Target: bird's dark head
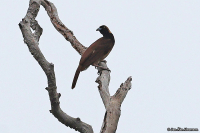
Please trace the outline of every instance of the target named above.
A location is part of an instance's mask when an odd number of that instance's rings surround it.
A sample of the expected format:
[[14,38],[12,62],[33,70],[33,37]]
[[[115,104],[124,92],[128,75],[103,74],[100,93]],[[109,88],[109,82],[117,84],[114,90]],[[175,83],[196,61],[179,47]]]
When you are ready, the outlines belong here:
[[104,25],[101,26],[95,31],[99,31],[103,36],[108,36],[106,35],[112,34],[108,27]]

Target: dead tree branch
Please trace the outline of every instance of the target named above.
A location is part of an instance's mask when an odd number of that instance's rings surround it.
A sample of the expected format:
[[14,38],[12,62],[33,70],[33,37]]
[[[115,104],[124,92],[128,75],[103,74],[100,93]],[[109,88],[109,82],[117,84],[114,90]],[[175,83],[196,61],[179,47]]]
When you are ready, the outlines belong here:
[[[69,127],[79,131],[79,132],[84,133],[93,133],[93,130],[91,126],[81,121],[80,118],[74,118],[64,113],[60,107],[60,103],[59,99],[61,95],[61,94],[57,92],[56,80],[54,70],[54,65],[46,60],[39,47],[38,48],[39,43],[39,39],[42,33],[42,29],[39,25],[35,19],[39,11],[41,2],[44,4],[45,2],[49,3],[50,2],[39,0],[31,0],[29,4],[29,7],[26,15],[19,24],[24,40],[28,47],[30,52],[42,68],[44,71],[47,77],[48,83],[48,87],[45,89],[48,91],[50,99],[51,104],[51,108],[50,112],[62,123]],[[71,43],[76,46],[76,45],[80,46],[82,44],[77,44],[75,43],[79,43],[73,36],[69,35],[68,34],[72,34],[70,33],[65,34],[69,36],[68,37]],[[30,28],[32,28],[36,32],[32,33]],[[77,50],[79,50],[78,47]],[[52,18],[53,20],[53,15]]]
[[82,55],[85,52],[86,48],[86,47],[81,44],[76,38],[73,34],[73,32],[66,27],[61,21],[58,16],[57,10],[53,3],[50,2],[46,0],[42,0],[41,3],[43,7],[44,7],[47,12],[47,13],[49,16],[52,23],[58,32],[59,32],[63,35],[66,40],[70,42],[72,46],[78,53]]
[[[51,104],[51,108],[50,112],[62,123],[82,133],[93,133],[93,130],[91,126],[81,121],[80,118],[74,118],[66,114],[60,107],[60,103],[59,99],[61,94],[57,92],[56,80],[54,70],[54,65],[46,60],[39,47],[39,40],[43,30],[35,19],[39,11],[41,5],[44,7],[48,14],[52,23],[57,30],[59,32],[63,35],[66,40],[70,42],[73,48],[81,55],[86,51],[86,47],[81,44],[76,38],[73,34],[73,32],[66,27],[61,21],[58,16],[57,10],[53,3],[46,0],[30,0],[29,7],[26,15],[19,24],[24,40],[28,47],[30,52],[42,68],[45,73],[47,77],[48,83],[48,87],[45,89],[48,91]],[[100,95],[104,104],[106,111],[103,123],[101,130],[101,133],[114,133],[116,130],[121,111],[120,108],[122,103],[128,92],[131,88],[131,77],[128,78],[120,87],[114,95],[110,96],[109,90],[108,88],[110,80],[110,72],[106,70],[97,69],[100,71],[100,75],[96,81],[99,85],[98,87],[99,89]],[[100,66],[107,67],[106,62],[101,62]],[[36,32],[32,33],[30,28],[31,28]]]
[[[100,133],[115,133],[117,128],[117,126],[121,112],[120,108],[123,101],[126,96],[126,95],[131,88],[131,84],[132,78],[130,77],[124,82],[126,83],[122,83],[116,93],[112,96],[110,96],[109,89],[110,76],[110,72],[106,70],[105,70],[103,71],[102,71],[100,76],[98,77],[96,81],[99,85],[98,88],[103,102],[106,109],[106,111]],[[105,63],[101,63],[102,66],[107,67]]]

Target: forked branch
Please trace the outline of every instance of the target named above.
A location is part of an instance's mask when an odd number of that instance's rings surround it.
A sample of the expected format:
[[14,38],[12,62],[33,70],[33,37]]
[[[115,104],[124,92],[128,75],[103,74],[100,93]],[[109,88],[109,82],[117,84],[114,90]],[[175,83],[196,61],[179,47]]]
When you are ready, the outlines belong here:
[[[101,97],[105,107],[106,111],[100,133],[115,133],[116,131],[120,115],[121,115],[121,105],[128,92],[131,88],[131,84],[132,78],[130,77],[124,82],[126,83],[122,83],[116,93],[112,96],[110,96],[109,89],[110,75],[109,71],[104,70],[100,73],[102,74],[97,78],[96,82],[100,85],[98,86]],[[101,64],[105,67],[107,67],[105,63]]]
[[[56,80],[54,70],[54,65],[46,60],[39,47],[39,40],[43,30],[35,19],[39,11],[41,5],[44,7],[48,14],[52,23],[57,30],[59,32],[63,35],[66,40],[70,42],[73,48],[81,55],[83,54],[86,49],[86,47],[81,44],[76,38],[73,34],[73,32],[66,27],[60,20],[58,16],[57,10],[53,3],[46,0],[30,0],[29,7],[26,15],[19,24],[24,40],[28,47],[30,52],[42,68],[45,73],[47,77],[48,83],[48,87],[45,89],[48,91],[51,104],[51,108],[50,112],[62,123],[82,133],[93,133],[93,130],[91,126],[81,121],[80,118],[74,118],[66,114],[60,107],[60,103],[59,99],[61,94],[57,92]],[[116,130],[121,111],[120,110],[121,105],[128,91],[131,87],[131,77],[128,78],[124,84],[122,84],[115,94],[111,97],[108,89],[110,78],[110,72],[106,70],[97,69],[100,71],[100,75],[96,81],[99,85],[98,87],[102,99],[106,109],[106,111],[101,131],[101,133],[114,133]],[[107,67],[105,62],[101,62],[101,66]],[[30,28],[35,31],[33,34]]]
[[[24,39],[24,41],[27,45],[29,49],[29,50],[33,56],[42,68],[44,71],[47,77],[48,83],[48,87],[45,89],[48,91],[50,99],[51,104],[51,108],[50,112],[62,123],[69,127],[79,131],[79,132],[84,133],[93,133],[93,130],[91,126],[81,121],[80,118],[74,118],[64,113],[60,107],[60,103],[59,99],[61,95],[61,94],[57,92],[56,80],[54,70],[54,65],[46,60],[39,47],[38,48],[39,43],[39,39],[42,33],[42,29],[39,25],[35,19],[38,13],[40,6],[40,5],[42,1],[43,5],[48,5],[49,3],[48,1],[36,0],[31,0],[29,4],[29,7],[26,15],[19,24],[19,26],[23,35]],[[85,47],[78,49],[82,45],[73,37],[71,33],[66,31],[65,34],[69,39],[68,39],[71,43],[71,44],[75,46],[78,45],[77,51],[80,52],[84,51]],[[36,32],[32,33],[30,28],[32,28]],[[54,19],[54,16],[52,14],[51,19]],[[52,13],[56,13],[54,12],[52,11]]]

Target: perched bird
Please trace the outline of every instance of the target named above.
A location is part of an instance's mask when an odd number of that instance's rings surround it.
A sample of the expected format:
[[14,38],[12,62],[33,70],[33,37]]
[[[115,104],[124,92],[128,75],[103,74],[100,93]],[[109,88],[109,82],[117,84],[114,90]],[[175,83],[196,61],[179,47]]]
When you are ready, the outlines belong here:
[[76,71],[73,81],[72,86],[72,90],[75,87],[78,77],[81,71],[85,70],[86,69],[91,65],[102,68],[103,69],[107,69],[109,68],[104,68],[98,65],[102,60],[106,58],[112,49],[114,45],[115,41],[113,34],[111,32],[107,26],[103,25],[102,25],[95,31],[99,31],[103,36],[97,40],[87,48],[85,52],[83,54],[80,60],[79,65]]

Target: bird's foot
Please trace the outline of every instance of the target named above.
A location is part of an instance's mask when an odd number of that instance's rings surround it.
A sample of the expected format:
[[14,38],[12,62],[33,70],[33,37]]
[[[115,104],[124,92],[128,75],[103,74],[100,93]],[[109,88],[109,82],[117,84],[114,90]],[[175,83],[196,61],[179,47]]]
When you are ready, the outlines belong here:
[[108,62],[105,60],[100,61],[106,63]]
[[95,64],[95,66],[94,64],[95,68],[99,67],[100,68],[103,70],[107,70],[111,72],[111,70],[107,67],[100,66]]

